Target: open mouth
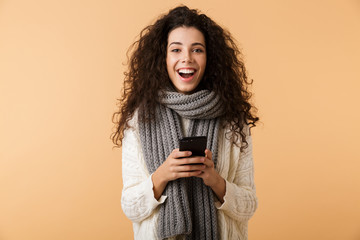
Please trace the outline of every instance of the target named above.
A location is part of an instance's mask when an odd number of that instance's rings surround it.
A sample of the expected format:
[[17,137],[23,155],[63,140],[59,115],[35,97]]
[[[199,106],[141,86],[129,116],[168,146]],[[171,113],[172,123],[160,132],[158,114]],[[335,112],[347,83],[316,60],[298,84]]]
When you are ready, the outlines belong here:
[[194,69],[180,69],[177,71],[180,76],[185,79],[191,78],[195,73],[197,71]]

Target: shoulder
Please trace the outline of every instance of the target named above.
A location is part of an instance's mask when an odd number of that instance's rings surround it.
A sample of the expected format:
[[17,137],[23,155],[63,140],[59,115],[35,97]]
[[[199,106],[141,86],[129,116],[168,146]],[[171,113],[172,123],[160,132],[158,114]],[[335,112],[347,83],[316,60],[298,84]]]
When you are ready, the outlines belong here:
[[128,121],[124,130],[124,135],[123,142],[137,142],[141,140],[139,140],[139,136],[138,117],[138,111],[136,110],[133,115]]
[[132,130],[136,130],[138,127],[138,110],[135,110],[131,118],[128,120],[126,129]]

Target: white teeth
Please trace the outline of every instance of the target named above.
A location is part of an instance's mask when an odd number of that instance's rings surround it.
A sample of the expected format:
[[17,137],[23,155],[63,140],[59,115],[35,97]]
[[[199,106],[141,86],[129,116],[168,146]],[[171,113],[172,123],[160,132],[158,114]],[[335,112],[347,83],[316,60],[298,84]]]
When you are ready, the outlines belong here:
[[180,68],[179,73],[188,74],[193,73],[196,71],[192,69],[181,69]]

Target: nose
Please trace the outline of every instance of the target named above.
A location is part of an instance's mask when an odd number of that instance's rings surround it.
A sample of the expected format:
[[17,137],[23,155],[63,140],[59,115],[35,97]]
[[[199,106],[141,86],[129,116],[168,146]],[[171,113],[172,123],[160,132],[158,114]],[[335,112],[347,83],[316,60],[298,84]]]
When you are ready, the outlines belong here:
[[192,62],[193,59],[192,58],[191,52],[187,51],[184,51],[184,53],[182,57],[182,62],[184,63],[188,62]]

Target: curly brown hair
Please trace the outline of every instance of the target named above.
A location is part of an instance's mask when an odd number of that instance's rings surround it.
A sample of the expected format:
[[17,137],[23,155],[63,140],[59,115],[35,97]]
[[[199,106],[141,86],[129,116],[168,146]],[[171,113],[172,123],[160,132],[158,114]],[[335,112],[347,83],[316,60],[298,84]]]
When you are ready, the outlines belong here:
[[128,128],[128,122],[132,117],[137,108],[144,106],[149,109],[154,109],[155,105],[159,103],[159,91],[163,91],[172,84],[169,78],[166,67],[167,42],[169,33],[176,28],[181,27],[195,27],[204,35],[206,46],[207,60],[206,69],[203,77],[197,89],[206,89],[217,93],[221,97],[225,114],[223,116],[224,123],[230,126],[227,137],[236,144],[241,136],[242,143],[241,150],[247,147],[246,134],[242,131],[245,124],[250,125],[254,127],[259,118],[254,115],[256,109],[249,101],[252,95],[247,88],[253,82],[248,80],[245,67],[242,59],[242,55],[229,32],[225,30],[204,14],[200,14],[197,10],[189,8],[185,6],[179,6],[169,11],[169,13],[161,17],[152,25],[147,26],[141,31],[139,40],[133,43],[128,52],[132,51],[128,66],[128,70],[125,74],[123,93],[119,101],[119,111],[114,113],[113,117],[113,121],[116,125],[116,131],[111,135],[111,139],[117,147],[121,146],[122,141],[124,134],[124,130]]

